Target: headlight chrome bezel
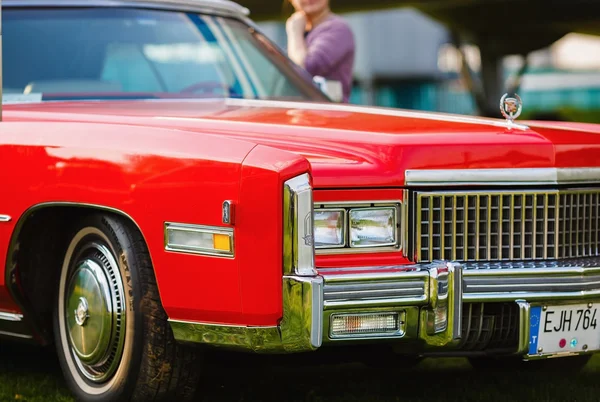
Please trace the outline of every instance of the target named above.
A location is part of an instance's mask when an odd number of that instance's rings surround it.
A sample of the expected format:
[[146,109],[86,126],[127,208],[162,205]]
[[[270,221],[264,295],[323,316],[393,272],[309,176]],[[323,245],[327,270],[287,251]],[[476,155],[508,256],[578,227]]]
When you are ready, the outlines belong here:
[[[333,247],[317,247],[315,242],[315,251],[316,255],[348,254],[398,252],[402,252],[405,248],[404,244],[406,237],[406,204],[404,200],[384,200],[380,201],[360,201],[338,202],[315,202],[314,212],[337,210],[343,209],[345,211],[344,218],[344,245]],[[351,210],[376,210],[384,208],[393,208],[395,212],[394,214],[395,224],[395,243],[386,245],[374,245],[351,247],[350,236],[350,218]]]
[[314,209],[312,179],[308,172],[287,180],[284,184],[283,193],[283,265],[285,275],[313,276],[317,274],[315,267],[314,230]]

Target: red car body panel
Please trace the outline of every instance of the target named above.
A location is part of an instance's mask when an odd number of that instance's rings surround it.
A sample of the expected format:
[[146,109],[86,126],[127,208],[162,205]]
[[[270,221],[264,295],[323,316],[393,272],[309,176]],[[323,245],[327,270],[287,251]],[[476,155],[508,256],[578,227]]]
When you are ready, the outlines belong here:
[[[315,188],[315,202],[390,199],[401,200],[406,169],[453,169],[600,166],[600,129],[596,126],[537,127],[508,129],[503,121],[332,105],[207,100],[199,101],[152,101],[53,102],[4,106],[4,121],[0,126],[0,160],[12,169],[0,172],[4,199],[2,213],[12,216],[14,220],[0,227],[0,243],[8,244],[19,218],[35,205],[56,202],[82,203],[110,207],[128,214],[139,226],[149,246],[165,311],[172,319],[245,325],[276,325],[281,317],[282,212],[281,191],[283,180],[311,170]],[[237,206],[235,228],[236,259],[181,254],[164,251],[164,221],[221,226],[221,202],[231,199]],[[410,263],[402,253],[318,256],[318,267],[366,266]],[[0,275],[0,310],[15,311],[19,309],[6,292],[5,275]],[[6,248],[0,250],[0,259],[7,260]]]
[[[138,225],[149,247],[165,309],[172,318],[216,322],[246,323],[256,325],[272,324],[281,311],[281,303],[260,303],[260,308],[252,309],[247,321],[243,316],[241,288],[251,288],[265,300],[281,297],[281,287],[269,282],[254,283],[256,272],[245,272],[256,268],[281,269],[281,251],[280,220],[274,215],[263,214],[265,208],[274,211],[281,211],[280,189],[283,180],[308,170],[308,162],[296,155],[242,141],[212,136],[200,136],[172,130],[119,125],[43,122],[4,122],[0,125],[0,160],[12,170],[0,172],[4,190],[3,212],[13,217],[12,221],[0,227],[0,243],[8,245],[17,223],[27,210],[40,204],[65,202],[103,206],[124,212]],[[257,243],[241,232],[236,259],[218,258],[168,252],[164,250],[164,221],[222,226],[221,207],[223,200],[242,201],[239,196],[241,190],[248,194],[254,194],[247,187],[257,190],[255,198],[244,197],[244,207],[238,210],[238,228],[253,224],[255,216],[267,217],[253,231],[269,249],[269,255],[251,246]],[[5,275],[0,275],[0,287],[4,292],[0,305],[1,310],[16,312],[18,308],[6,293]],[[8,249],[0,249],[0,258],[6,261]],[[247,157],[248,165],[241,165]],[[266,204],[261,196],[271,203]]]

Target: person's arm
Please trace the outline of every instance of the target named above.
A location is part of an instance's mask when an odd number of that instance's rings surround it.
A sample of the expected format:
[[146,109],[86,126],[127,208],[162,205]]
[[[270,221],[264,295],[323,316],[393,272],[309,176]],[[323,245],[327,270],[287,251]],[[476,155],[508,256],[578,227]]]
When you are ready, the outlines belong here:
[[286,29],[288,41],[288,55],[292,61],[293,61],[298,65],[304,68],[305,66],[305,60],[308,54],[308,50],[304,36],[307,22],[306,15],[302,12],[295,12],[288,20],[286,24]]
[[354,50],[354,37],[349,27],[342,22],[335,22],[319,33],[312,42],[309,50],[304,39],[304,31],[294,30],[293,23],[290,23],[290,29],[288,29],[288,54],[293,61],[304,68],[313,76],[319,75],[324,77],[328,76],[331,72],[346,55]]
[[331,72],[348,53],[354,50],[354,41],[352,32],[344,23],[336,22],[324,30],[312,41],[311,46],[304,59],[304,63],[303,67],[313,76],[328,76]]

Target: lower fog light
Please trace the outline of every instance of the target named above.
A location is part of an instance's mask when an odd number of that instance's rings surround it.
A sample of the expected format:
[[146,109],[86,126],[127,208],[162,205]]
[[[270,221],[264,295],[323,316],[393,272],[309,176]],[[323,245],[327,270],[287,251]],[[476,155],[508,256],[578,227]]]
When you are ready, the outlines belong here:
[[386,312],[382,313],[339,314],[331,315],[330,330],[330,338],[351,337],[361,337],[394,336],[392,335],[403,336],[405,331],[405,312]]

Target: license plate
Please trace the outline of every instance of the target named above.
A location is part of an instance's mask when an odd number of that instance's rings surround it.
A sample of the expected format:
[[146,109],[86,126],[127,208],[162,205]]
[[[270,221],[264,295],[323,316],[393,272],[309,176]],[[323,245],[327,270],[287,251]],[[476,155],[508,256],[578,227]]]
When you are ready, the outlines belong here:
[[597,310],[597,304],[576,304],[556,306],[535,306],[530,309],[530,332],[529,355],[552,355],[566,353],[588,352],[600,349],[600,314]]

